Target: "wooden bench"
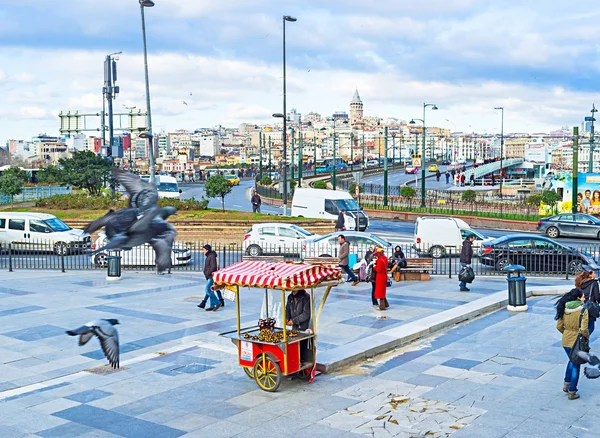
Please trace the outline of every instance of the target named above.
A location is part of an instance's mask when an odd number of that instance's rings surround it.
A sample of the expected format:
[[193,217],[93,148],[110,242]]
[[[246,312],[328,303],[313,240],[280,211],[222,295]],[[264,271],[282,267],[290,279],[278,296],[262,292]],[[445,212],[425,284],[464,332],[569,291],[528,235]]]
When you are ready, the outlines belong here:
[[339,265],[339,259],[335,257],[305,257],[304,259],[304,263],[314,265],[319,265],[323,264],[330,265]]
[[242,261],[257,261],[273,263],[280,263],[285,262],[285,260],[284,256],[276,256],[278,255],[270,256],[253,256],[245,255],[242,257]]
[[395,281],[409,280],[426,281],[430,281],[430,273],[433,269],[433,258],[407,258],[407,267],[398,269],[394,274]]

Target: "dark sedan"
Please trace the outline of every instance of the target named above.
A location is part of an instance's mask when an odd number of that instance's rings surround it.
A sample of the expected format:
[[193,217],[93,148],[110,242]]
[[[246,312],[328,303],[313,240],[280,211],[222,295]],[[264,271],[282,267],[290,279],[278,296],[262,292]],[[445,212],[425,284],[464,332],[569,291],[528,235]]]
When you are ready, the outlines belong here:
[[537,230],[547,235],[552,238],[556,238],[560,236],[567,236],[600,239],[600,220],[591,215],[578,213],[577,214],[565,213],[542,219],[538,221]]
[[582,264],[596,265],[594,258],[590,255],[573,248],[564,246],[546,237],[516,234],[502,237],[482,244],[480,251],[480,264],[493,267],[500,272],[506,266],[515,264],[524,266],[528,272],[541,272],[564,273],[568,270],[572,274],[580,272]]

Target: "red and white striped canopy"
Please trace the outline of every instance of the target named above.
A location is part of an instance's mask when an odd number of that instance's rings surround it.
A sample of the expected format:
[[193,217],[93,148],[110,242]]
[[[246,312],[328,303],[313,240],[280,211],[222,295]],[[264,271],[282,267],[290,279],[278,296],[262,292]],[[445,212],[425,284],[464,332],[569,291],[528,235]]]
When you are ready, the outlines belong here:
[[312,265],[297,263],[271,263],[255,261],[242,261],[214,273],[213,278],[216,285],[236,285],[245,287],[274,288],[288,290],[313,287],[325,281],[340,280],[342,276],[342,270],[336,265]]

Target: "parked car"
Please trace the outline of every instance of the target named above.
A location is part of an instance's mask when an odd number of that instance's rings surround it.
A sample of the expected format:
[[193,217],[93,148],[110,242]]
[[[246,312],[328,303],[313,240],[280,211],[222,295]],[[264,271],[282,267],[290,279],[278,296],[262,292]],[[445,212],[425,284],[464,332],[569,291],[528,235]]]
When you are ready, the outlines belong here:
[[339,249],[338,235],[342,234],[350,244],[350,254],[356,254],[357,260],[361,260],[369,247],[382,246],[389,258],[393,252],[393,247],[392,243],[386,241],[370,233],[351,231],[344,231],[342,232],[334,232],[318,238],[306,241],[302,253],[302,257],[337,257]]
[[439,168],[437,164],[432,164],[428,166],[428,171],[431,172],[436,172],[440,169]]
[[596,266],[596,262],[590,254],[580,251],[575,248],[565,246],[544,236],[534,236],[523,234],[516,234],[501,237],[482,244],[480,252],[480,262],[484,265],[494,267],[496,271],[501,271],[507,266],[515,264],[524,266],[528,272],[554,272],[563,273],[567,271],[571,274],[575,274],[581,271],[581,266],[585,264]]
[[[153,248],[148,243],[125,251],[102,251],[91,256],[93,262],[96,266],[105,267],[107,263],[107,259],[109,255],[121,255],[121,264],[124,266],[155,266],[155,253]],[[181,243],[175,242],[173,247],[172,256],[172,266],[186,265],[191,261],[192,257],[190,248]],[[96,240],[92,245],[92,250],[99,249],[106,245],[106,236],[104,232],[100,232]]]
[[405,174],[415,174],[419,172],[419,167],[411,165],[409,165],[405,167]]
[[293,224],[277,223],[262,223],[253,225],[251,229],[246,232],[243,243],[243,249],[249,256],[259,256],[266,253],[269,254],[277,253],[288,254],[300,254],[303,245],[305,240],[310,239],[318,238],[319,236]]
[[418,217],[415,224],[414,239],[413,247],[419,255],[426,255],[435,258],[441,258],[448,252],[451,254],[459,254],[462,247],[462,242],[470,235],[474,235],[473,250],[477,251],[483,242],[494,240],[485,237],[475,230],[474,230],[463,220],[458,218],[444,217],[426,216],[424,217]]
[[224,177],[228,180],[229,184],[233,186],[241,184],[240,183],[240,179],[237,175],[233,175],[229,174]]
[[79,229],[73,229],[53,215],[44,213],[14,212],[0,212],[0,247],[5,247],[9,244],[15,249],[30,251],[51,251],[60,256],[89,249],[91,242],[90,235]]
[[575,214],[568,213],[564,214],[560,214],[550,217],[538,220],[537,230],[547,235],[552,238],[556,238],[560,236],[585,237],[586,238],[600,239],[600,220],[588,214]]
[[447,159],[445,159],[441,161],[441,165],[450,165],[451,163],[451,161]]
[[367,168],[372,167],[377,167],[379,164],[378,160],[367,160],[365,164]]

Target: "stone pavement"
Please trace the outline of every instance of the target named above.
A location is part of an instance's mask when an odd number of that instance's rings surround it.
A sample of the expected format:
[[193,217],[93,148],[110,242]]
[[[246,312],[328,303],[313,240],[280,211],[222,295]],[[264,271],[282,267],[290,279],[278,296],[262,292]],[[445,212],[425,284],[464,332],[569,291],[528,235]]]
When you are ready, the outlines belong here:
[[[565,363],[547,299],[536,299],[531,312],[514,316],[503,310],[425,342],[374,359],[336,373],[318,376],[311,386],[299,381],[284,382],[278,393],[264,393],[238,367],[234,345],[217,334],[235,328],[235,317],[231,302],[220,312],[204,312],[196,307],[206,281],[199,274],[183,273],[163,276],[126,272],[121,282],[106,282],[102,272],[74,272],[20,271],[1,274],[4,281],[0,291],[0,410],[3,425],[0,436],[84,437],[113,436],[139,437],[204,436],[225,437],[250,434],[262,436],[332,436],[381,435],[418,436],[427,427],[438,436],[461,429],[457,437],[478,430],[497,429],[495,423],[485,423],[484,418],[500,419],[510,404],[518,402],[519,427],[527,428],[538,414],[527,407],[545,400],[546,394],[562,395],[560,377]],[[370,304],[370,285],[341,286],[331,295],[323,313],[318,348],[323,355],[386,329],[397,327],[505,289],[504,278],[478,279],[469,293],[457,292],[456,280],[437,277],[430,282],[395,283],[389,295],[391,307],[382,320]],[[82,348],[63,331],[99,317],[118,317],[121,342],[121,371],[109,372],[96,339]],[[252,326],[258,318],[262,295],[250,291],[242,297],[242,322]],[[540,286],[567,282],[550,279],[530,279],[527,284]],[[589,406],[592,394],[585,394],[579,405]],[[532,338],[523,337],[523,329],[534,332]],[[510,431],[511,421],[500,430]],[[536,390],[523,394],[519,388]]]

